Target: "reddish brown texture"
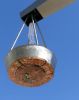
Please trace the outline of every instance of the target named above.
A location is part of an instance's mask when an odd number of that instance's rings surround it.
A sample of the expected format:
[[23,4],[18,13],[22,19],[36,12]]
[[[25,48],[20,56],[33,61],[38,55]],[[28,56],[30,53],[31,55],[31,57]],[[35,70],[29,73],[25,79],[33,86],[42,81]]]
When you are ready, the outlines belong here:
[[9,76],[11,80],[15,82],[15,83],[20,85],[34,87],[35,86],[39,86],[49,81],[54,75],[54,71],[53,67],[44,60],[36,58],[24,58],[26,57],[18,59],[13,63],[12,64],[8,70]]

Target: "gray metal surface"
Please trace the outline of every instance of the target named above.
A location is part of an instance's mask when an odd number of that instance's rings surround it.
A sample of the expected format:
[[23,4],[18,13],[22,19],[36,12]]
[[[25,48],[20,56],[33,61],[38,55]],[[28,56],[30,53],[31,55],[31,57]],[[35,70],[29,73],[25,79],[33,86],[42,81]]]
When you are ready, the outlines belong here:
[[38,5],[37,9],[40,13],[42,16],[42,17],[46,17],[50,15],[58,10],[59,10],[71,3],[73,0],[47,0],[39,6]]
[[46,1],[48,0],[37,0],[27,8],[25,9],[20,13],[21,17],[26,15],[35,9],[39,6]]
[[34,3],[27,8],[25,9],[20,13],[22,19],[23,16],[27,16],[29,13],[35,9],[37,9],[40,14],[43,18],[46,17],[51,14],[55,12],[56,12],[56,11],[61,9],[69,4],[75,0],[36,0]]
[[[29,46],[23,45],[25,46],[21,46],[14,48],[11,52],[10,50],[10,54],[9,52],[6,58],[6,61],[7,67],[10,67],[13,62],[17,60],[16,59],[23,57],[32,57],[41,59],[45,60],[50,64],[54,64],[54,60],[53,59],[54,59],[54,55],[51,51],[46,48],[42,46],[30,45]],[[53,60],[53,62],[51,61]]]

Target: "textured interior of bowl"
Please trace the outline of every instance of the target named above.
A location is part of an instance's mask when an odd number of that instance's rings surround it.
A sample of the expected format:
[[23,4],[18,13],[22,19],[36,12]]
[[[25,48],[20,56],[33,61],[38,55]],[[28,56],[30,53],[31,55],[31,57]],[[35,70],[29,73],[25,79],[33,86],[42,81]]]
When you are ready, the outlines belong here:
[[7,57],[6,59],[8,72],[10,79],[17,84],[25,86],[29,86],[32,87],[41,85],[48,82],[54,75],[54,60],[52,64],[52,58],[54,58],[53,53],[52,55],[51,51],[46,48],[42,46],[30,45],[29,46],[23,45],[24,46],[20,46],[16,48],[15,48],[11,51],[10,52]]
[[46,83],[51,79],[52,79],[52,78],[54,75],[54,70],[52,66],[50,65],[52,64],[50,64],[46,61],[42,59],[27,57],[22,57],[24,58],[20,58],[13,62],[11,66],[9,67],[8,72],[10,79],[17,84],[24,86],[35,87],[35,86],[39,86]]

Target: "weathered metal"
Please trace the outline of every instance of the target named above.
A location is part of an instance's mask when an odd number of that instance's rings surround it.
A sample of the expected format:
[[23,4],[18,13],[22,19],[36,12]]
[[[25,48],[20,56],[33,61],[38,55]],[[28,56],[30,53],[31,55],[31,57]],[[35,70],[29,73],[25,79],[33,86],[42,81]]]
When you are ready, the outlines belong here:
[[[74,1],[75,0],[36,0],[34,3],[27,8],[22,11],[21,14],[20,13],[22,19],[28,26],[30,22],[31,24],[32,20],[32,15],[35,19],[36,21],[37,22],[50,15],[53,13],[54,13],[63,8]],[[27,21],[25,22],[25,20],[27,17]]]
[[25,46],[20,46],[12,50],[8,55],[6,59],[6,62],[9,75],[10,79],[16,83],[17,84],[25,86],[30,86],[30,87],[34,86],[38,86],[43,84],[49,81],[54,75],[54,56],[52,52],[46,48],[41,46],[33,45],[27,45],[29,46],[23,45]]

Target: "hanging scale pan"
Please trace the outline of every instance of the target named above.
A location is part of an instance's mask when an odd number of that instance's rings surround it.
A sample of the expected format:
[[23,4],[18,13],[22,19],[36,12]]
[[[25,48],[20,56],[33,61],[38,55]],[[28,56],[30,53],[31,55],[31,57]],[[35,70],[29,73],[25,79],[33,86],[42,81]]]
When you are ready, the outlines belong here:
[[[6,58],[6,62],[9,76],[11,80],[17,84],[24,86],[35,87],[35,86],[39,86],[48,82],[54,76],[55,62],[55,58],[53,53],[44,46],[40,46],[38,43],[38,38],[36,32],[35,23],[36,23],[40,20],[54,12],[59,9],[71,2],[74,0],[37,0],[29,7],[23,11],[21,13],[21,17],[24,22],[24,23],[14,43],[12,47],[10,52],[8,54]],[[17,46],[19,47],[14,48],[14,46],[21,33],[23,29],[25,24],[26,24],[30,27],[31,25],[30,32],[32,34],[29,34],[29,44],[27,45]],[[34,37],[36,41],[36,45],[34,42]],[[34,30],[31,31],[32,27]]]

